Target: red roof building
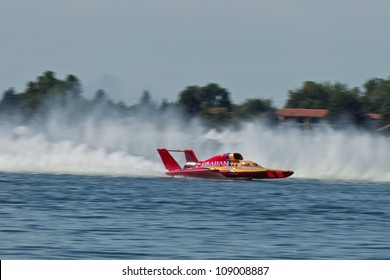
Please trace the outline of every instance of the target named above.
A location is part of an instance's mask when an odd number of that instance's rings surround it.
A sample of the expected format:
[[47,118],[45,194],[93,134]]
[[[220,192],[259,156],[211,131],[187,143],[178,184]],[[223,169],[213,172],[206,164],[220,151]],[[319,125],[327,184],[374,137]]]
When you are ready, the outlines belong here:
[[284,108],[277,110],[276,114],[280,122],[285,123],[294,123],[304,128],[310,128],[313,123],[317,123],[322,118],[326,117],[330,110],[322,109],[314,109],[292,108]]
[[329,112],[329,110],[323,109],[312,109],[292,108],[282,108],[284,109],[279,109],[276,113],[278,117],[289,118],[322,118],[326,116]]
[[366,114],[370,119],[375,120],[379,120],[381,118],[381,114],[373,113],[368,113]]

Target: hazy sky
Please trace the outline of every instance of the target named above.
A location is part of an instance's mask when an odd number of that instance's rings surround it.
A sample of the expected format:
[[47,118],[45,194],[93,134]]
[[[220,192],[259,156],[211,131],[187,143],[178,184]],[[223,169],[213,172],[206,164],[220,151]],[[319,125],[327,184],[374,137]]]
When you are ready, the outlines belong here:
[[214,82],[229,90],[233,102],[240,103],[249,98],[271,98],[276,106],[282,107],[287,98],[287,91],[300,87],[304,80],[342,82],[352,87],[360,86],[368,79],[374,77],[386,78],[390,76],[390,0],[320,0],[154,0],[0,0],[0,88],[1,92],[13,86],[19,92],[25,90],[26,82],[34,79],[46,70],[53,70],[61,80],[68,74],[74,74],[82,80],[85,97],[91,97],[98,88],[106,89],[114,100],[122,100],[129,104],[136,103],[144,90],[149,90],[156,101],[166,98],[170,101],[176,101],[179,92],[189,85],[203,85]]

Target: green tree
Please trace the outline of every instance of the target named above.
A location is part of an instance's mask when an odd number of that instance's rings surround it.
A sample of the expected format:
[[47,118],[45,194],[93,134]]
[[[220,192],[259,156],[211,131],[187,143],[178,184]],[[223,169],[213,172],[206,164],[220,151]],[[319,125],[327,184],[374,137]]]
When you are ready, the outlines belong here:
[[28,82],[25,92],[17,94],[12,90],[9,90],[5,93],[1,102],[0,110],[2,111],[14,108],[18,110],[27,121],[39,113],[40,117],[44,117],[45,113],[56,104],[65,107],[71,100],[76,98],[80,99],[81,86],[79,80],[74,75],[70,75],[64,80],[60,80],[55,77],[55,73],[52,71],[46,71],[34,81]]
[[232,104],[230,100],[229,92],[225,89],[214,83],[212,83],[202,87],[194,86],[190,86],[180,93],[178,103],[184,107],[189,114],[194,115],[201,113],[205,113],[209,112],[211,108],[218,108],[223,109],[222,111],[232,111]]
[[364,85],[365,90],[364,95],[362,99],[364,104],[364,108],[367,112],[380,113],[383,109],[384,104],[386,104],[387,100],[390,99],[390,77],[388,80],[375,78],[367,81]]
[[179,94],[179,98],[178,103],[184,108],[185,112],[192,116],[199,114],[202,108],[202,102],[203,96],[202,98],[203,93],[201,88],[197,86],[189,86]]
[[221,125],[227,122],[231,117],[231,113],[233,106],[231,101],[229,92],[225,89],[214,83],[211,83],[203,87],[195,86],[189,86],[179,94],[179,98],[178,103],[189,116],[198,116],[205,120],[205,124],[209,126]]
[[229,111],[231,110],[232,106],[229,95],[229,92],[225,89],[214,83],[211,83],[202,88],[201,87],[202,95],[202,101],[206,102],[208,108],[218,107],[221,108],[225,108]]
[[387,98],[387,99],[383,104],[380,111],[381,115],[380,125],[384,126],[390,124],[390,98]]
[[0,103],[0,112],[5,112],[8,114],[18,111],[18,110],[20,106],[20,99],[13,88],[10,88],[3,93],[3,97]]
[[234,112],[237,117],[242,118],[260,117],[266,113],[274,112],[276,110],[275,109],[272,105],[272,101],[269,99],[261,99],[257,98],[255,99],[250,99],[246,100],[243,104],[235,106]]
[[289,99],[287,100],[286,107],[295,108],[322,109],[329,109],[331,119],[335,120],[344,115],[348,115],[352,116],[355,123],[360,124],[364,122],[363,109],[362,100],[360,96],[360,92],[358,88],[349,89],[347,85],[340,83],[323,83],[323,84],[312,82],[305,82],[302,87],[302,88],[289,92]]
[[303,83],[302,88],[293,91],[289,91],[289,99],[288,99],[285,107],[292,108],[303,108],[316,109],[323,108],[327,107],[329,101],[331,88],[333,87],[329,84],[324,84],[316,83],[311,81],[307,81]]
[[357,124],[363,124],[365,117],[362,108],[362,103],[360,98],[358,89],[349,90],[345,85],[339,86],[336,84],[332,92],[331,93],[331,97],[329,101],[329,105],[326,109],[330,109],[330,114],[334,119],[344,115],[348,115],[352,117],[354,122]]
[[72,97],[77,98],[79,98],[81,95],[81,84],[79,80],[76,76],[72,75],[68,75],[66,78],[65,83],[65,89],[70,93]]

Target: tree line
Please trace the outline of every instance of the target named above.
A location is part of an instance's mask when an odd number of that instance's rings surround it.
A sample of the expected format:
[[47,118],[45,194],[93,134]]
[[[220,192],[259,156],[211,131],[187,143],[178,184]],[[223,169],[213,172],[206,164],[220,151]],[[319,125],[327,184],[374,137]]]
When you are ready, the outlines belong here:
[[367,119],[367,113],[374,113],[382,115],[378,125],[385,125],[390,123],[390,77],[387,79],[374,78],[367,81],[363,86],[363,90],[356,88],[349,88],[346,84],[340,83],[318,83],[310,81],[304,82],[301,88],[289,91],[289,96],[285,106],[289,108],[329,109],[329,117],[332,122],[344,115],[350,116],[355,124],[359,125],[363,125]]
[[[215,127],[238,124],[243,120],[264,119],[276,123],[275,113],[277,109],[273,105],[272,100],[259,98],[248,99],[241,104],[233,104],[228,90],[214,83],[203,86],[189,86],[181,91],[178,95],[177,101],[169,102],[164,98],[158,106],[153,100],[149,91],[142,92],[139,104],[127,105],[122,102],[113,102],[104,90],[98,90],[92,99],[87,99],[82,96],[82,89],[80,80],[74,75],[69,75],[63,80],[56,78],[55,73],[51,71],[46,71],[34,81],[28,82],[25,92],[18,93],[12,88],[5,91],[0,102],[0,121],[12,118],[22,123],[37,121],[47,118],[50,113],[56,110],[67,112],[66,117],[74,121],[92,114],[103,118],[109,115],[123,118],[145,113],[156,116],[173,109],[181,112],[184,118],[198,117],[206,126]],[[325,109],[329,110],[329,121],[334,121],[344,115],[349,115],[356,125],[364,126],[367,113],[377,113],[382,115],[378,125],[384,125],[390,123],[390,79],[381,79],[375,78],[367,81],[363,86],[363,90],[356,88],[350,88],[346,85],[341,83],[318,83],[310,81],[304,82],[300,88],[289,91],[285,107],[298,108]]]

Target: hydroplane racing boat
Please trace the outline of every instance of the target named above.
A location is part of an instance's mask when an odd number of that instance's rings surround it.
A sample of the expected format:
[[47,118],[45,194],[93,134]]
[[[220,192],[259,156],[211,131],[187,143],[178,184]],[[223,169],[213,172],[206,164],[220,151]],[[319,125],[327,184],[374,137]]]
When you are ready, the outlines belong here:
[[[161,158],[166,169],[167,169],[166,174],[173,177],[176,176],[211,178],[238,179],[276,179],[285,178],[291,176],[294,172],[290,170],[271,168],[265,168],[252,161],[244,160],[242,155],[239,153],[230,153],[220,154],[203,161],[199,161],[192,149],[180,150],[168,150],[164,148],[158,148],[157,150]],[[180,152],[184,153],[186,162],[182,169],[169,152]]]

